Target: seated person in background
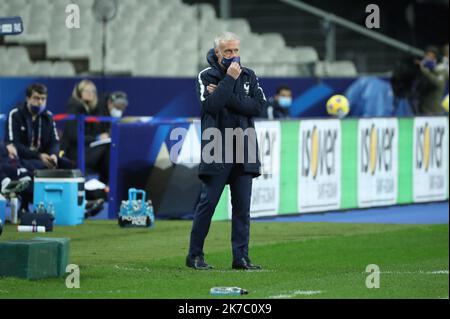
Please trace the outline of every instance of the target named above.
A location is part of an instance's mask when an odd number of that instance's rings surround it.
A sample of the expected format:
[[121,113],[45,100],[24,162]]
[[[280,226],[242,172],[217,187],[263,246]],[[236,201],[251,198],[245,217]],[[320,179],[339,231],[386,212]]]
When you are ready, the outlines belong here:
[[[96,116],[112,117],[118,119],[122,117],[129,103],[128,102],[127,93],[120,91],[116,91],[111,93],[106,93],[100,100],[95,112]],[[110,134],[111,124],[108,122],[103,122],[99,123],[101,134],[107,133],[110,138]]]
[[262,118],[273,119],[277,119],[288,118],[290,117],[290,113],[289,109],[292,103],[292,93],[291,89],[287,86],[281,86],[277,88],[275,96],[270,98],[267,103],[267,108],[263,108],[261,115]]
[[20,164],[20,161],[17,156],[17,150],[12,143],[7,145],[0,141],[0,193],[7,197],[14,193],[21,199],[21,206],[20,210],[24,210],[28,211],[28,206],[33,200],[32,172],[27,169]]
[[7,119],[6,126],[6,138],[8,144],[13,144],[17,150],[17,156],[22,160],[23,164],[32,170],[39,169],[48,169],[59,168],[66,169],[73,168],[72,163],[65,158],[58,156],[60,150],[59,145],[59,137],[50,111],[46,110],[47,94],[47,88],[42,84],[36,83],[29,86],[26,90],[26,101],[11,110]]
[[[91,147],[90,144],[96,141],[108,139],[110,134],[102,133],[102,129],[100,123],[85,123],[85,158],[86,168],[94,171],[99,174],[99,179],[102,183],[107,184],[109,176],[109,144],[107,143]],[[83,115],[89,116],[98,115],[98,100],[96,86],[92,81],[85,79],[78,83],[74,89],[72,95],[67,104],[66,112],[70,114]],[[78,138],[76,121],[68,121],[65,126],[63,136],[63,148],[67,157],[76,162],[77,160],[77,144]]]

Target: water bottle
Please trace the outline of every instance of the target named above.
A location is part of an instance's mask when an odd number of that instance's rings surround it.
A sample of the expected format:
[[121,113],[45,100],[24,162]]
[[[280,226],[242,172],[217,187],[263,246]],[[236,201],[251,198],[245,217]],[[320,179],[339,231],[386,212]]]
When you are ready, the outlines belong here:
[[38,207],[37,205],[36,213],[45,213],[46,211],[45,206],[43,202],[39,202]]
[[18,224],[18,211],[19,207],[18,198],[16,197],[10,199],[10,211],[11,215],[10,222],[13,224]]
[[20,232],[33,232],[44,233],[46,232],[46,228],[45,226],[27,225],[18,225],[17,227],[17,231]]
[[152,204],[151,200],[148,200],[146,203],[146,213],[150,220],[151,227],[152,225],[153,227],[155,220],[155,218]]
[[120,208],[120,211],[119,216],[123,216],[128,215],[128,209],[127,211],[128,205],[128,201],[122,200]]
[[54,206],[52,202],[49,202],[47,210],[47,212],[53,216],[54,218],[55,216],[55,210]]
[[239,295],[248,294],[248,291],[244,289],[237,287],[213,287],[212,289],[211,287],[210,294],[213,295],[229,295],[234,296]]

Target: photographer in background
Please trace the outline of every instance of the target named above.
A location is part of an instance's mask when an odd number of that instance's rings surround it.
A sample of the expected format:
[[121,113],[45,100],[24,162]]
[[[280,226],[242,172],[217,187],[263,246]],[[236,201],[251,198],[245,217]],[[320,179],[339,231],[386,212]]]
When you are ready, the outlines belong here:
[[445,92],[445,87],[448,80],[448,73],[445,69],[437,67],[438,63],[438,57],[439,53],[437,48],[433,47],[428,47],[422,60],[415,60],[416,65],[418,65],[421,75],[414,86],[417,93],[417,98],[415,106],[416,114],[423,115],[437,115],[442,113],[441,102]]
[[449,46],[447,43],[443,48],[443,57],[441,63],[437,65],[437,68],[438,72],[442,72],[446,75],[446,79],[448,82],[449,74]]
[[[448,80],[448,69],[444,66],[438,66],[438,50],[434,47],[428,47],[423,58],[420,60],[413,56],[407,56],[398,61],[394,69],[391,79],[391,84],[395,99],[397,101],[406,99],[411,106],[412,112],[416,115],[437,115],[442,113],[441,103],[445,90],[446,83]],[[443,63],[445,65],[445,57]]]

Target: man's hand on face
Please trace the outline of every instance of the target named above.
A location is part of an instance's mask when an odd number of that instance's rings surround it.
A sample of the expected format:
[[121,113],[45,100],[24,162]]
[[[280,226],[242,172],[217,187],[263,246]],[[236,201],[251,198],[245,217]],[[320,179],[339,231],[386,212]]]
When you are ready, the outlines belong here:
[[207,87],[207,90],[209,94],[211,94],[217,89],[218,85],[213,84],[209,84]]
[[46,167],[51,169],[55,167],[55,163],[54,165],[53,161],[49,155],[45,153],[41,153],[40,156],[40,158],[43,162]]
[[240,75],[242,71],[241,67],[240,67],[239,63],[235,62],[232,62],[227,71],[227,74],[234,78],[236,81]]

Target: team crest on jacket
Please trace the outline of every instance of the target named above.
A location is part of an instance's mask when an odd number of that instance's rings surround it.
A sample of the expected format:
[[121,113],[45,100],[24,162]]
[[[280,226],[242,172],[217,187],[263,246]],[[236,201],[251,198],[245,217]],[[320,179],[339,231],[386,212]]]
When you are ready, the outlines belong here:
[[244,91],[246,95],[249,95],[250,87],[250,82],[245,82],[244,85]]

